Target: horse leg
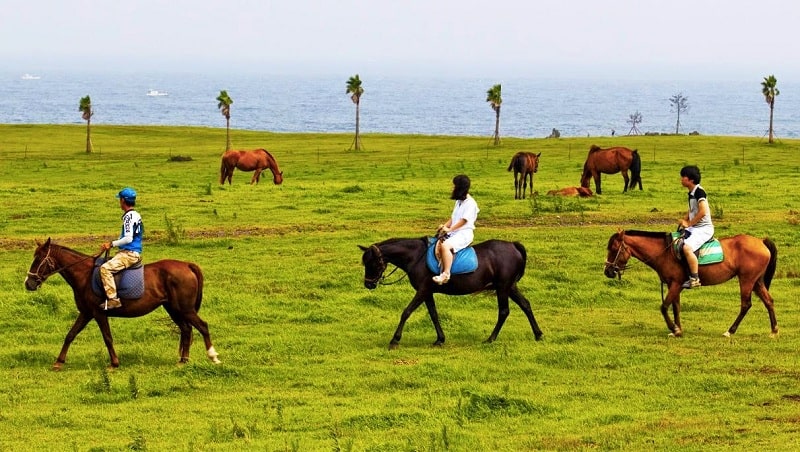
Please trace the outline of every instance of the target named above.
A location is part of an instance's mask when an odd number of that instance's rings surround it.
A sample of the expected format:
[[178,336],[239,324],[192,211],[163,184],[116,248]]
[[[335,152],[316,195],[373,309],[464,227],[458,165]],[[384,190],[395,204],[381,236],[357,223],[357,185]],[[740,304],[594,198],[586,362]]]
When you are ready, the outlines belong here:
[[597,193],[595,194],[602,194],[601,189],[601,173],[597,172],[592,172],[592,176],[594,180],[596,188],[595,192]]
[[[218,355],[212,343],[207,323],[199,317],[199,315],[193,311],[185,314],[186,321],[197,329],[203,337],[208,357],[214,364],[219,364],[222,362],[218,359]],[[188,349],[186,353],[187,361],[188,359]]]
[[537,341],[541,340],[543,335],[534,316],[530,303],[519,290],[516,284],[511,288],[510,295],[511,299],[518,305],[525,314],[528,319],[535,337]]
[[519,199],[521,198],[519,190],[519,183],[520,183],[518,179],[519,175],[515,169],[514,176],[514,181],[515,195],[515,199]]
[[487,343],[491,343],[495,341],[503,325],[509,314],[508,291],[504,289],[497,289],[498,315],[497,322],[492,332],[485,342]]
[[[523,172],[523,176],[522,177],[523,181],[522,192],[522,199],[526,199],[526,192],[528,188],[528,174],[525,172]],[[532,189],[532,185],[531,183],[531,187]]]
[[400,321],[389,345],[389,349],[392,350],[397,349],[402,336],[404,325],[412,313],[421,305],[425,298],[425,296],[419,292],[417,292],[408,305],[401,314]]
[[774,306],[774,301],[765,285],[761,280],[755,284],[754,290],[759,298],[761,299],[768,312],[770,321],[771,329],[770,337],[776,337],[778,334],[778,328]]
[[80,312],[79,314],[66,336],[61,350],[56,361],[53,365],[52,370],[58,371],[61,370],[66,358],[67,352],[71,344],[75,338],[85,327],[89,322],[92,319]]
[[533,185],[534,176],[532,172],[529,174],[530,182],[530,196],[533,197],[534,191],[533,192],[534,183]]
[[434,299],[431,293],[425,300],[425,304],[437,334],[437,340],[431,345],[436,346],[442,346],[445,341],[445,337],[442,329],[440,323]]
[[624,186],[623,193],[627,192],[629,183],[630,181],[627,170],[622,170],[624,171],[621,171],[623,178],[624,182]]
[[165,309],[173,321],[178,327],[180,331],[179,351],[180,363],[187,363],[189,360],[189,353],[192,341],[192,326],[185,320],[181,314],[171,309],[168,304],[164,304]]
[[[741,277],[740,278],[740,312],[729,329],[723,334],[725,337],[729,337],[736,332],[740,323],[748,312],[752,305],[752,292],[757,286]],[[762,296],[762,292],[759,292],[759,297],[763,299],[765,305],[770,313],[770,317],[772,328],[772,334],[776,333],[777,328],[776,321],[774,321],[774,306],[772,311]],[[755,284],[761,285],[761,283],[759,282]]]
[[109,324],[108,319],[105,315],[95,316],[95,321],[96,321],[100,329],[103,339],[108,351],[111,363],[110,362],[111,367],[115,368],[119,367],[119,360],[113,346],[113,340]]
[[[671,285],[667,294],[660,308],[663,317],[670,332],[669,337],[682,337],[682,329],[680,325],[680,295],[681,287],[680,282],[676,282]],[[669,307],[673,306],[673,314],[675,317],[675,322],[669,317]]]

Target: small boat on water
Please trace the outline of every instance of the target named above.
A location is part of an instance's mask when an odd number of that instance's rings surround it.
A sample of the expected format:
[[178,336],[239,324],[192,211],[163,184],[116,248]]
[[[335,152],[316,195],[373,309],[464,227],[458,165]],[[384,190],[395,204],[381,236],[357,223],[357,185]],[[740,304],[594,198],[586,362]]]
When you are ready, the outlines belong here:
[[37,80],[41,79],[41,76],[29,74],[30,73],[26,73],[21,76],[22,81],[23,80]]
[[168,93],[164,91],[154,90],[155,89],[151,89],[145,94],[148,96],[168,96]]

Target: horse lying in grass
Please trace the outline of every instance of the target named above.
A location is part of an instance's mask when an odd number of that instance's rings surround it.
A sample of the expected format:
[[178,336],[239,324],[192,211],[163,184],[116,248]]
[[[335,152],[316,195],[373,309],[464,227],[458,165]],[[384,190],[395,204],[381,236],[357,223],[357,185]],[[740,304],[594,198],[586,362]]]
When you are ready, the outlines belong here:
[[576,196],[583,197],[589,197],[593,196],[593,192],[589,188],[585,187],[567,187],[557,190],[551,190],[547,192],[547,195],[554,196],[561,196],[572,197]]

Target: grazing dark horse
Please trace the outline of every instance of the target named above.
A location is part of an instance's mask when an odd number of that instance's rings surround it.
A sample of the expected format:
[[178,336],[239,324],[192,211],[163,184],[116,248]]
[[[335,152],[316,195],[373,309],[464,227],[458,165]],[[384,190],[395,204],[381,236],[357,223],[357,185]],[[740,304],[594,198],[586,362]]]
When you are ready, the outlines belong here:
[[[761,299],[768,312],[771,326],[771,337],[776,337],[778,330],[773,299],[768,290],[776,269],[777,249],[774,243],[769,239],[761,239],[746,234],[720,239],[725,259],[719,263],[699,266],[699,275],[703,286],[720,284],[734,277],[738,277],[740,289],[740,312],[731,326],[724,334],[726,337],[735,333],[740,323],[752,305],[751,300],[753,291]],[[688,273],[682,262],[677,260],[672,251],[672,241],[670,233],[629,230],[617,232],[610,237],[607,248],[608,252],[604,270],[605,275],[610,278],[621,276],[631,255],[656,271],[662,281],[668,288],[668,292],[661,305],[661,311],[672,336],[682,336],[682,329],[680,319],[680,294],[682,290],[682,282],[686,280]],[[669,317],[668,310],[671,305],[673,310],[674,322]]]
[[[633,188],[638,183],[639,189],[642,190],[641,175],[641,160],[637,150],[633,150],[623,147],[615,147],[604,149],[592,144],[585,162],[581,179],[581,186],[589,189],[589,182],[592,177],[595,182],[595,193],[602,194],[601,189],[601,173],[610,174],[621,172],[624,180],[624,187],[623,192]],[[631,171],[631,178],[629,179],[628,172],[629,168]]]
[[220,183],[224,185],[226,178],[230,186],[234,170],[237,169],[244,171],[255,171],[251,181],[251,185],[259,182],[262,171],[269,168],[273,174],[273,181],[276,186],[283,182],[283,174],[280,170],[277,161],[269,152],[264,149],[256,149],[251,151],[235,150],[226,151],[222,156]]
[[187,362],[192,341],[192,327],[196,328],[204,338],[208,358],[215,363],[221,363],[212,344],[207,323],[198,316],[203,290],[203,275],[200,268],[194,263],[172,260],[161,260],[144,266],[145,291],[141,298],[133,300],[123,300],[122,307],[107,311],[101,308],[102,299],[92,291],[92,276],[95,256],[86,255],[66,247],[55,244],[48,238],[46,242],[37,246],[25,283],[26,290],[35,291],[51,275],[59,273],[72,288],[78,312],[78,316],[66,337],[53,369],[60,370],[65,362],[66,355],[71,343],[91,320],[95,320],[99,327],[109,354],[112,367],[119,367],[119,360],[113,346],[113,341],[107,317],[138,317],[149,313],[162,305],[180,330],[179,350],[181,363]]
[[515,199],[525,199],[525,189],[527,188],[528,180],[530,180],[530,195],[533,196],[533,181],[534,173],[538,172],[539,158],[542,153],[536,154],[522,151],[516,153],[512,158],[507,171],[514,171]]
[[396,349],[399,345],[405,323],[411,314],[424,302],[437,333],[437,338],[433,345],[442,345],[445,341],[433,296],[434,292],[452,295],[465,295],[487,290],[494,290],[497,296],[498,308],[498,317],[496,325],[486,342],[493,342],[496,338],[509,314],[509,297],[520,307],[527,317],[536,339],[541,340],[542,333],[535,319],[529,302],[518,289],[517,284],[524,274],[527,256],[524,246],[517,242],[490,240],[474,246],[478,261],[478,269],[472,273],[452,275],[450,281],[443,285],[438,285],[431,280],[434,275],[427,267],[425,256],[428,242],[427,238],[413,239],[403,239],[393,238],[367,247],[359,246],[363,251],[362,262],[365,268],[364,286],[368,289],[375,289],[382,280],[388,264],[392,264],[405,272],[416,293],[401,315],[399,324],[389,345],[389,349]]

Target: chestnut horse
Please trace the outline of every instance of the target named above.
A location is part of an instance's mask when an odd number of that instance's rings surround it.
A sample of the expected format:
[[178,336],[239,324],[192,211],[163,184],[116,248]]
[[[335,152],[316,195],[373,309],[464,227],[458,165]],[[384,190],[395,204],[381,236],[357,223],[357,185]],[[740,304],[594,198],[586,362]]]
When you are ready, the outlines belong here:
[[530,195],[533,196],[533,181],[534,173],[538,172],[539,158],[542,153],[536,154],[522,151],[516,153],[512,158],[507,171],[514,171],[515,199],[525,199],[525,190],[527,187],[528,179],[530,179]]
[[[638,182],[639,190],[642,190],[641,175],[641,160],[637,150],[633,150],[623,147],[615,147],[604,149],[592,144],[585,162],[580,183],[582,187],[589,188],[589,181],[592,177],[595,182],[595,192],[602,195],[601,186],[601,173],[610,174],[621,172],[624,180],[624,187],[623,192],[627,192],[628,188],[633,189]],[[631,178],[629,179],[628,172],[629,168],[631,171]]]
[[92,276],[95,256],[86,255],[66,247],[55,244],[48,239],[44,244],[37,244],[33,260],[24,283],[27,290],[34,291],[51,275],[59,273],[72,288],[78,312],[78,316],[66,337],[53,369],[60,370],[65,362],[68,349],[75,338],[91,320],[95,320],[101,331],[113,367],[119,367],[119,360],[114,348],[108,317],[138,317],[149,313],[161,305],[180,330],[179,354],[181,363],[187,363],[192,340],[192,326],[203,336],[208,358],[215,364],[221,363],[212,344],[207,323],[198,316],[203,290],[203,275],[200,268],[194,263],[172,260],[162,260],[144,265],[145,294],[139,299],[123,300],[122,307],[106,311],[100,306],[103,299],[92,291]]
[[235,150],[226,151],[222,156],[220,183],[224,185],[226,178],[230,186],[234,170],[237,169],[244,171],[255,171],[251,181],[251,185],[259,182],[262,171],[268,168],[273,174],[273,181],[276,186],[283,182],[283,176],[274,157],[270,153],[264,149],[256,149],[251,151]]
[[[723,250],[724,260],[718,263],[699,266],[699,275],[703,286],[720,284],[734,277],[738,277],[740,289],[740,312],[731,326],[723,335],[727,337],[735,333],[740,323],[752,305],[751,300],[753,291],[761,299],[768,312],[771,328],[771,337],[776,337],[778,330],[773,299],[768,290],[776,269],[777,249],[774,243],[768,238],[762,239],[747,235],[738,235],[719,240]],[[689,276],[682,261],[678,261],[672,251],[672,239],[670,233],[628,230],[617,232],[610,237],[607,247],[607,256],[603,273],[609,278],[620,277],[627,267],[629,258],[634,257],[656,271],[662,283],[668,287],[668,292],[661,305],[661,311],[671,335],[678,337],[683,334],[680,319],[680,294],[683,289],[682,284]],[[668,309],[672,306],[674,322],[669,318]]]
[[490,240],[474,246],[478,262],[477,270],[470,273],[453,275],[447,284],[438,285],[431,279],[434,275],[428,268],[425,257],[428,245],[428,238],[412,239],[402,239],[394,238],[366,247],[358,245],[363,252],[362,261],[365,268],[364,284],[367,289],[375,289],[384,278],[384,273],[388,264],[392,264],[406,273],[416,293],[401,315],[399,324],[389,345],[389,349],[396,349],[399,345],[405,323],[412,313],[424,302],[436,331],[437,338],[433,345],[440,346],[444,344],[445,338],[440,322],[433,296],[434,292],[452,295],[465,295],[488,290],[496,291],[498,307],[498,317],[496,325],[486,342],[493,342],[496,338],[509,314],[509,297],[520,307],[527,317],[536,340],[540,340],[543,334],[536,321],[529,302],[518,289],[517,284],[524,274],[527,256],[524,246],[517,242]]

